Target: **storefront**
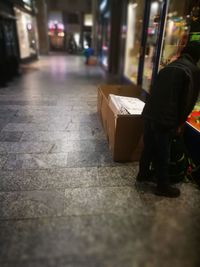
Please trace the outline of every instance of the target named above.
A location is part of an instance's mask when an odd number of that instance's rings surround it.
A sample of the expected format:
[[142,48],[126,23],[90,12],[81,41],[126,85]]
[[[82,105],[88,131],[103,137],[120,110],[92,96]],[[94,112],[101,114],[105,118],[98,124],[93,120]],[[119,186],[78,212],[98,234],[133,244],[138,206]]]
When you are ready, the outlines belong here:
[[[123,73],[124,77],[131,82],[140,86],[145,91],[149,93],[152,85],[159,70],[177,58],[186,44],[190,41],[199,40],[200,42],[200,0],[183,0],[179,1],[175,0],[151,0],[149,1],[139,0],[128,1],[127,11],[126,36],[125,56]],[[185,129],[185,142],[190,153],[195,163],[198,165],[200,164],[199,154],[200,146],[200,99],[189,117]]]
[[22,4],[21,5],[17,5],[14,7],[15,15],[17,19],[17,30],[19,42],[20,59],[23,61],[35,58],[39,57],[38,56],[38,41],[37,24],[35,14],[33,8],[32,1],[28,0],[24,0]]
[[185,129],[184,136],[185,142],[189,152],[194,162],[197,166],[200,166],[200,159],[199,155],[200,147],[200,97],[199,95],[199,99],[195,106],[193,111],[188,118]]
[[98,29],[98,53],[100,56],[100,61],[103,66],[106,70],[108,70],[109,64],[109,57],[110,37],[110,27],[111,29],[110,20],[110,14],[111,14],[109,6],[109,1],[107,0],[102,0],[104,1],[99,1],[99,10],[100,16],[99,14]]
[[155,76],[159,70],[167,64],[175,59],[179,56],[181,51],[186,44],[189,38],[195,38],[196,35],[191,33],[200,32],[199,13],[200,1],[190,1],[184,0],[180,1],[174,0],[153,0],[149,1],[139,0],[129,1],[127,9],[127,21],[126,42],[124,66],[124,76],[132,82],[139,85],[148,93],[150,89]]
[[143,25],[144,11],[144,7],[145,1],[143,0],[138,0],[135,2],[130,2],[128,3],[127,14],[127,26],[124,26],[126,34],[125,56],[124,71],[124,75],[131,81],[136,84],[137,84],[138,76],[139,69],[138,69],[140,57],[141,47],[141,40]]
[[120,0],[113,1],[111,0],[102,0],[98,2],[98,7],[99,13],[97,26],[97,30],[98,40],[97,38],[98,53],[101,63],[105,70],[114,75],[118,75],[120,71],[121,47],[121,35],[122,13],[122,9],[124,2]]
[[86,49],[91,46],[92,42],[92,35],[93,19],[92,14],[86,14],[84,15],[83,26],[83,48]]
[[16,19],[14,15],[13,8],[12,4],[10,2],[6,1],[1,1],[0,4],[0,74],[1,72],[0,79],[0,84],[4,84],[14,76],[18,73],[18,60],[19,56],[18,49],[18,45],[16,29]]
[[49,21],[48,26],[48,31],[49,41],[50,49],[53,51],[63,51],[65,47],[65,33],[64,24],[57,21]]

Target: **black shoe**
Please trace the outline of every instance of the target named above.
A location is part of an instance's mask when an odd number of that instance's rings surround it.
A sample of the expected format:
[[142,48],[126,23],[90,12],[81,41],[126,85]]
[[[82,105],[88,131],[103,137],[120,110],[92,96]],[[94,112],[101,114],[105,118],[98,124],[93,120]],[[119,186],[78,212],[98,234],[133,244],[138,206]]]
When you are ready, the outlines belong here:
[[157,186],[155,193],[158,196],[162,196],[171,198],[175,198],[180,196],[180,190],[177,188],[173,187],[169,185],[164,185],[166,186]]
[[136,178],[136,182],[154,182],[155,184],[156,180],[154,176],[154,173],[151,171],[147,172],[149,173],[143,173],[139,172]]

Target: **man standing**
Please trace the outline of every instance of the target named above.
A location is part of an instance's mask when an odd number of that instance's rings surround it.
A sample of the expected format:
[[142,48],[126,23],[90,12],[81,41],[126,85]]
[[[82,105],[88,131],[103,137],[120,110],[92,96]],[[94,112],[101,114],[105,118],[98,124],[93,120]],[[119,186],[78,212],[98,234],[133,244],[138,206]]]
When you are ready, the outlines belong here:
[[190,42],[184,49],[178,59],[168,65],[159,72],[153,86],[148,100],[143,111],[144,123],[144,149],[140,160],[139,171],[137,178],[137,182],[150,181],[150,166],[153,160],[155,167],[155,175],[157,183],[156,195],[170,197],[178,197],[180,194],[180,190],[170,185],[168,170],[169,169],[170,151],[171,142],[174,135],[180,132],[182,126],[185,122],[188,116],[192,110],[197,100],[200,89],[200,71],[196,64],[200,58],[200,42]]

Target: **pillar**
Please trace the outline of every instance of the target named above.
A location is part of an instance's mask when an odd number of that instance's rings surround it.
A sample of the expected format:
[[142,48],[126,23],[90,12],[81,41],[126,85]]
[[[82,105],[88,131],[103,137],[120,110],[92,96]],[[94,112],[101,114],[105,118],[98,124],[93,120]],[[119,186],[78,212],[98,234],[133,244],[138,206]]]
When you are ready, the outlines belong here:
[[46,0],[38,0],[36,1],[37,15],[38,34],[39,40],[39,52],[41,55],[45,55],[49,53],[49,49],[48,32],[48,24],[47,7]]

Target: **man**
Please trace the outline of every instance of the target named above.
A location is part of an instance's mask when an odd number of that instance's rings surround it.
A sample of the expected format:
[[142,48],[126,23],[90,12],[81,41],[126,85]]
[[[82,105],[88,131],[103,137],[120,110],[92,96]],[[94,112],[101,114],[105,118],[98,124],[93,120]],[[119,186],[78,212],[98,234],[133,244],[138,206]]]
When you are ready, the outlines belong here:
[[157,181],[156,195],[170,197],[178,197],[180,194],[180,190],[170,185],[168,172],[170,156],[170,148],[173,135],[180,133],[182,127],[193,108],[198,97],[200,85],[200,71],[196,64],[200,58],[200,42],[190,42],[184,49],[178,59],[168,65],[160,71],[153,86],[148,100],[143,111],[144,123],[144,149],[140,160],[139,171],[137,178],[137,182],[151,181],[150,172],[150,167],[153,159],[154,164],[156,183]]

